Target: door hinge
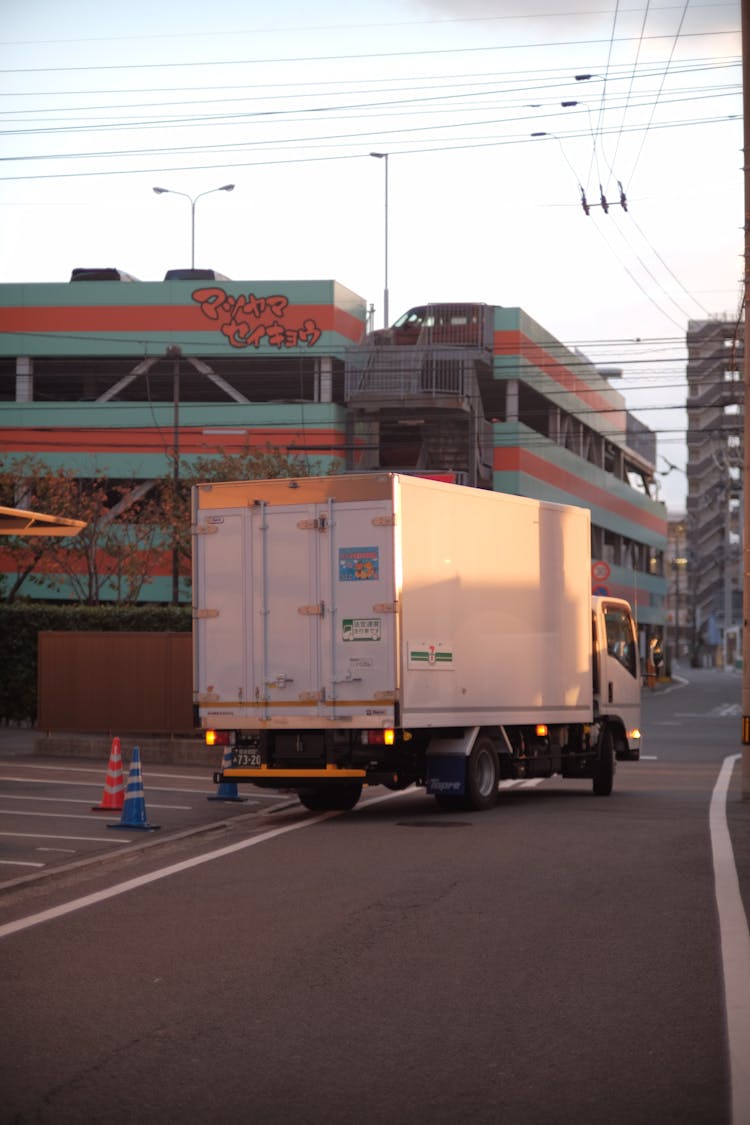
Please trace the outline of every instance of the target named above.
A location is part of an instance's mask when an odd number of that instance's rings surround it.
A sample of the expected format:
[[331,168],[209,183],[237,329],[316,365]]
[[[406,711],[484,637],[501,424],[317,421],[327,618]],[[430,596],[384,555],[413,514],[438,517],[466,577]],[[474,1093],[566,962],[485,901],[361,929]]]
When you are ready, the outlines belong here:
[[323,617],[325,614],[325,603],[323,602],[299,606],[297,611],[299,615],[314,616],[319,616]]
[[393,602],[385,603],[375,603],[372,608],[374,613],[389,614],[397,614],[399,610],[399,604],[397,600]]
[[328,524],[326,515],[321,515],[321,516],[309,519],[301,520],[297,522],[297,528],[303,530],[311,530],[326,531]]

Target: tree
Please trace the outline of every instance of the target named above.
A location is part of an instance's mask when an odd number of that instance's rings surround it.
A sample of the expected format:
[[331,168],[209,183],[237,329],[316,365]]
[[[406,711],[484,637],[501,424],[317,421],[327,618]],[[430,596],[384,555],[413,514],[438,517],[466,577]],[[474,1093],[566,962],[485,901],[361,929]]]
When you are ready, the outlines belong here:
[[67,597],[90,606],[104,600],[133,605],[157,570],[168,569],[170,555],[179,578],[186,581],[190,574],[191,542],[191,486],[200,482],[312,476],[321,473],[320,465],[302,457],[282,453],[270,446],[260,451],[247,446],[237,454],[220,450],[217,455],[182,461],[178,480],[175,474],[151,480],[113,482],[104,476],[78,477],[71,470],[53,469],[34,457],[0,460],[0,503],[86,521],[86,526],[75,538],[7,537],[2,544],[6,574],[4,600],[13,602],[28,587],[66,593]]
[[0,460],[0,495],[5,506],[19,506],[86,521],[86,527],[74,537],[60,538],[10,536],[2,542],[7,571],[15,571],[14,576],[6,578],[5,601],[15,601],[26,585],[57,592],[66,589],[75,601],[96,605],[107,586],[117,602],[133,603],[137,599],[163,547],[160,541],[161,531],[156,512],[146,498],[154,482],[112,484],[106,477],[79,478],[70,470],[50,468],[39,460],[29,456],[10,462]]

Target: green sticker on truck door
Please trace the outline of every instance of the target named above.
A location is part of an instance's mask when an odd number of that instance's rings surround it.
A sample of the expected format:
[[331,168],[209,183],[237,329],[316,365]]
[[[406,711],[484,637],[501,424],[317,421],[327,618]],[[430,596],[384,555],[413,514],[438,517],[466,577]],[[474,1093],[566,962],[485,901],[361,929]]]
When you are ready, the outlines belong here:
[[357,641],[379,641],[381,637],[381,618],[353,618],[342,620],[342,640],[346,642]]
[[454,655],[449,641],[421,641],[408,644],[408,667],[413,670],[418,668],[452,670],[454,666]]

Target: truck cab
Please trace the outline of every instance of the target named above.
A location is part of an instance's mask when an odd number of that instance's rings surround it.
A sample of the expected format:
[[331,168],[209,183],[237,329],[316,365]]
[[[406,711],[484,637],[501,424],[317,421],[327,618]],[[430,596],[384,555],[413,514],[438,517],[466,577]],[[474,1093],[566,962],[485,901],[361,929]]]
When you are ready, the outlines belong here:
[[593,632],[592,663],[595,709],[599,717],[618,716],[609,722],[614,736],[616,757],[621,760],[639,760],[640,753],[640,714],[641,682],[640,661],[635,623],[628,603],[619,599],[592,597],[592,626]]

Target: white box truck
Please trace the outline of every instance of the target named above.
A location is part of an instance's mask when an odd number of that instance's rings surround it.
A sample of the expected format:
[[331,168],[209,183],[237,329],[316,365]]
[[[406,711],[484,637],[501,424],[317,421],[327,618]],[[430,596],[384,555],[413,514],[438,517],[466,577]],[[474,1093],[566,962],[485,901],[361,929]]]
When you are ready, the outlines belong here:
[[487,808],[494,803],[501,779],[560,776],[592,779],[594,795],[611,793],[616,759],[640,756],[640,672],[636,630],[628,603],[591,594],[590,516],[587,510],[392,473],[200,484],[193,492],[194,701],[197,725],[205,730],[207,743],[225,747],[216,783],[242,782],[296,791],[303,805],[313,811],[353,808],[364,785],[425,785],[443,807]]

